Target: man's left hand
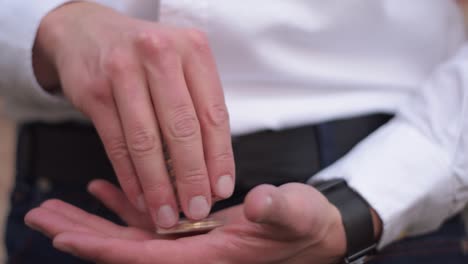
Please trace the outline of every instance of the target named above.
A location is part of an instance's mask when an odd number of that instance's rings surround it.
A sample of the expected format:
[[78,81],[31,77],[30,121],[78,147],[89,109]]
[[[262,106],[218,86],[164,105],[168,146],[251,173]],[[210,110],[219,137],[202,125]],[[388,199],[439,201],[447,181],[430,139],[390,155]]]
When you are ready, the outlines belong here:
[[52,238],[55,247],[70,254],[99,263],[135,263],[139,264],[154,263],[243,263],[338,263],[346,252],[345,234],[339,211],[320,193],[312,187],[297,183],[286,184],[279,187],[267,185],[258,186],[249,193],[243,205],[229,208],[214,214],[214,218],[225,220],[226,224],[205,234],[185,237],[164,237],[156,235],[150,217],[141,213],[133,207],[122,192],[111,184],[98,179],[90,185],[89,190],[108,207],[117,213],[130,227],[119,226],[99,217],[87,213],[69,204],[56,200],[50,200],[28,213],[25,220],[28,225]]

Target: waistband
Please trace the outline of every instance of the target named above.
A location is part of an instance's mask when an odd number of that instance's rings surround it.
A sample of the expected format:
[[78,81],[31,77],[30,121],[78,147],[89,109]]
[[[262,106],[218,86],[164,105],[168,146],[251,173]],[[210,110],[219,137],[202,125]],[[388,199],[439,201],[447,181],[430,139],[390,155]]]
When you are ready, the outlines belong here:
[[[304,182],[321,169],[327,166],[344,155],[356,144],[392,117],[384,114],[373,114],[358,117],[336,120],[319,124],[303,126],[279,131],[262,131],[232,138],[236,167],[236,188],[247,191],[258,184],[267,183],[278,185],[288,182]],[[56,185],[72,185],[85,186],[91,179],[102,178],[117,182],[116,177],[97,132],[91,125],[71,122],[54,124],[40,123],[26,123],[19,126],[17,148],[17,161],[16,168],[17,180],[34,184],[40,179],[46,179]]]

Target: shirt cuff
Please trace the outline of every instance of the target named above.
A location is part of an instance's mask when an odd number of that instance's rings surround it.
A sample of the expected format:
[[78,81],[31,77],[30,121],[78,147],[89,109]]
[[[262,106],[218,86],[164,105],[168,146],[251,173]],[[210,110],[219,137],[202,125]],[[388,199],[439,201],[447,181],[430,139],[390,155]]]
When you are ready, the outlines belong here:
[[456,186],[451,168],[450,157],[446,151],[432,142],[420,132],[405,121],[396,118],[375,132],[353,149],[350,153],[334,164],[311,178],[311,182],[336,178],[344,178],[350,186],[363,196],[382,219],[383,225],[383,231],[379,246],[381,248],[408,235],[415,235],[434,230],[438,227],[460,207],[454,201],[455,190]]
[[36,4],[19,1],[10,1],[6,6],[0,5],[0,20],[2,31],[0,34],[3,58],[3,62],[0,68],[4,70],[6,83],[2,83],[3,89],[8,89],[8,96],[12,95],[22,101],[30,101],[42,104],[46,103],[65,104],[65,100],[61,97],[53,95],[45,91],[38,83],[32,65],[32,52],[38,29],[42,20],[48,13],[56,8],[74,0],[46,0]]

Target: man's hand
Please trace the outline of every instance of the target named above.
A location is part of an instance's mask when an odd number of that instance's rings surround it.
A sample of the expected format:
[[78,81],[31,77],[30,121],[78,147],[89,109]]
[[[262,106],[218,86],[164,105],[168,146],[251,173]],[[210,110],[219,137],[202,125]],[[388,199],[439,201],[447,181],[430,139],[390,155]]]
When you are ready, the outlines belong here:
[[[122,187],[132,203],[142,211],[148,210],[157,225],[167,228],[177,223],[179,210],[177,199],[186,216],[192,219],[201,219],[207,216],[211,207],[211,198],[228,198],[233,192],[235,171],[231,142],[228,115],[219,78],[207,39],[202,32],[191,29],[181,29],[131,18],[94,3],[78,2],[59,7],[44,18],[40,26],[34,48],[34,64],[38,81],[53,93],[57,86],[75,107],[89,117],[98,131]],[[178,200],[173,190],[164,159],[162,142],[166,143],[173,163],[178,193]]]
[[150,263],[220,263],[229,264],[239,263],[243,264],[256,263],[337,263],[342,257],[346,249],[344,230],[338,210],[327,201],[325,197],[313,188],[303,184],[294,183],[276,187],[268,185],[259,186],[249,193],[243,205],[227,209],[214,214],[214,218],[225,219],[226,225],[205,234],[182,238],[157,236],[148,217],[133,208],[120,190],[106,182],[99,180],[91,184],[89,190],[131,226],[122,227],[90,214],[68,204],[55,200],[45,202],[42,206],[33,210],[26,216],[26,223],[33,228],[42,232],[52,238],[55,248],[98,263],[135,263],[139,264]]

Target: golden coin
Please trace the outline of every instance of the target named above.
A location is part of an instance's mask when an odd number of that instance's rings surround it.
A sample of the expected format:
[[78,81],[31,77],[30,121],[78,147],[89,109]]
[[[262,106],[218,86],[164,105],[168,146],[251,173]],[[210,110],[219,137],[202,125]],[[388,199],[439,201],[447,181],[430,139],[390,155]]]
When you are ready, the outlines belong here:
[[180,220],[178,224],[171,228],[163,228],[157,227],[156,233],[162,235],[181,234],[192,233],[207,232],[223,225],[224,225],[224,222],[220,220],[211,218],[207,218],[202,220],[192,220],[184,219]]
[[[158,227],[155,233],[162,235],[181,234],[198,233],[207,232],[220,226],[225,225],[223,221],[211,218],[207,218],[205,219],[196,221],[196,220],[181,219],[175,227],[169,228],[164,228]],[[175,194],[178,206],[180,209],[180,205],[176,183],[176,178],[175,174],[172,160],[167,146],[163,140],[163,152],[165,160],[166,166],[171,183]]]

